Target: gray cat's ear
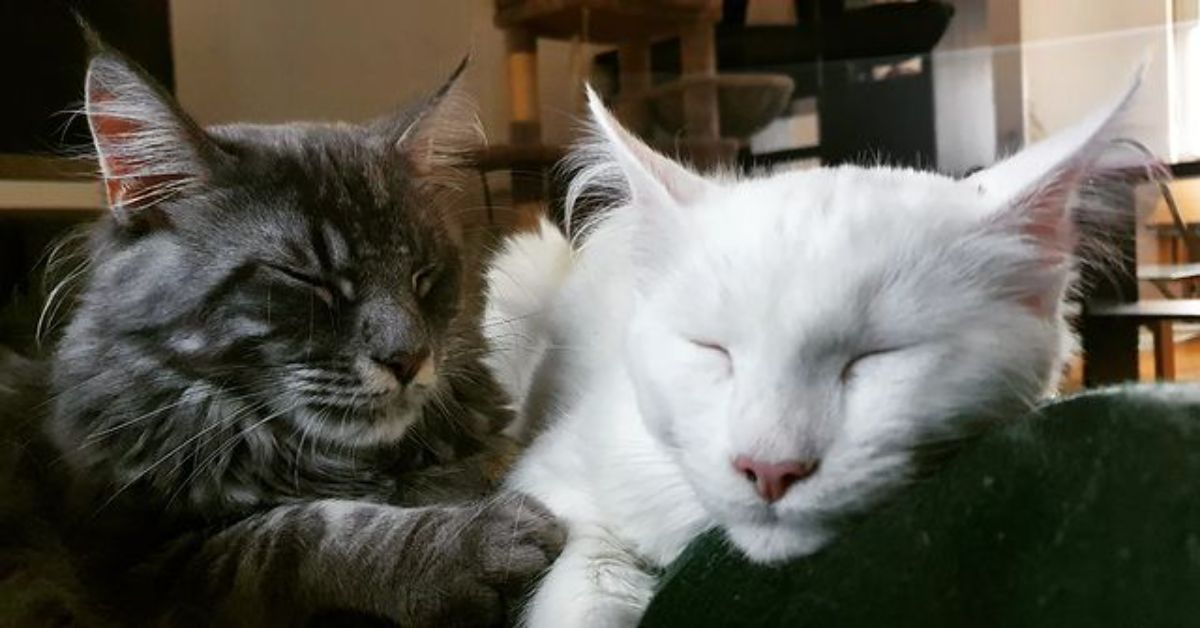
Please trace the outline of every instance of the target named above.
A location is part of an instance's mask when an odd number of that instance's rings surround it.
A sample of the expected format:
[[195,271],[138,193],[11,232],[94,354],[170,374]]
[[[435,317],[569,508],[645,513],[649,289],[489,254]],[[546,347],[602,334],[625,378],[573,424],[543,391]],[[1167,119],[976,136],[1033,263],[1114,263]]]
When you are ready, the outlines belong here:
[[209,175],[207,160],[215,150],[207,136],[154,81],[127,59],[112,51],[100,51],[90,60],[85,85],[85,109],[110,207],[118,220],[127,223],[165,199],[192,188]]
[[484,143],[482,127],[473,102],[463,86],[463,76],[470,57],[465,55],[445,83],[415,108],[394,116],[389,116],[376,121],[373,126],[374,132],[383,137],[411,168],[416,175],[441,180],[437,175],[449,174],[462,164],[468,151]]
[[656,152],[628,131],[610,114],[597,94],[588,86],[586,90],[592,126],[590,137],[570,156],[570,163],[576,173],[568,189],[566,201],[567,207],[574,208],[581,199],[598,197],[607,204],[625,205],[633,215],[631,219],[637,226],[634,243],[640,265],[657,268],[669,253],[672,243],[687,226],[687,207],[696,203],[717,185],[680,164]]

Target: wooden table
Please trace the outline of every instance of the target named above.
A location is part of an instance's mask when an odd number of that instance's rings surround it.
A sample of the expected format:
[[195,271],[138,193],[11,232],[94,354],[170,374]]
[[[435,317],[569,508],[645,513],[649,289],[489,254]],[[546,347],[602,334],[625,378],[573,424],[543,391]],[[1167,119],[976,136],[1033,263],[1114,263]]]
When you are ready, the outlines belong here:
[[[1138,329],[1142,326],[1160,325],[1179,320],[1200,321],[1200,300],[1177,299],[1171,300],[1138,300],[1137,271],[1135,244],[1137,224],[1134,213],[1130,211],[1112,225],[1116,235],[1114,241],[1120,249],[1119,267],[1092,271],[1090,279],[1085,270],[1085,284],[1094,286],[1092,293],[1086,296],[1081,331],[1084,356],[1084,384],[1088,387],[1139,379]],[[1171,164],[1169,169],[1177,180],[1171,185],[1188,226],[1200,225],[1200,181],[1186,181],[1191,177],[1200,177],[1200,161]],[[1166,343],[1171,341],[1170,334],[1158,333],[1156,337],[1159,373],[1170,367]],[[1157,208],[1146,222],[1150,227],[1172,223],[1165,206]],[[1158,258],[1161,263],[1180,262],[1182,258]],[[1134,207],[1132,188],[1128,197],[1129,207]],[[1193,194],[1197,196],[1184,198],[1183,194]],[[1175,255],[1169,250],[1162,255]]]
[[0,154],[0,306],[13,295],[27,290],[34,280],[31,271],[50,243],[75,224],[95,219],[106,210],[104,191],[95,174],[96,164],[86,160]]
[[1156,329],[1154,340],[1155,370],[1160,379],[1165,375],[1172,378],[1175,371],[1172,328],[1170,324],[1174,322],[1200,322],[1200,299],[1158,299],[1129,302],[1103,302],[1088,304],[1084,313],[1085,385],[1138,379],[1138,328],[1144,326]]
[[[1144,224],[1156,237],[1156,249],[1153,259],[1159,264],[1180,264],[1186,262],[1196,262],[1200,260],[1189,260],[1173,219],[1165,202],[1160,197],[1153,211],[1147,218]],[[1171,182],[1170,186],[1186,229],[1200,232],[1200,178],[1181,178]]]
[[94,160],[10,154],[0,153],[0,214],[20,216],[41,212],[60,212],[101,211],[106,209],[104,193],[97,176],[98,167]]

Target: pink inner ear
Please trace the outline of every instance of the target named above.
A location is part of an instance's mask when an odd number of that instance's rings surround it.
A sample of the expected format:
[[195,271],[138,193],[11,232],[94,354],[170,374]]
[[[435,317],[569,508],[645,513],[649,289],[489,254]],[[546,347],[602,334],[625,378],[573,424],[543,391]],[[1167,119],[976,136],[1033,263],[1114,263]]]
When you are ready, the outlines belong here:
[[[155,199],[154,191],[181,177],[167,174],[136,174],[141,165],[137,159],[126,155],[129,151],[122,148],[122,144],[133,142],[137,133],[143,130],[143,126],[130,119],[116,116],[93,113],[89,116],[92,131],[95,137],[104,180],[106,194],[109,206],[115,211],[138,208],[152,203]],[[104,90],[93,90],[90,96],[91,103],[102,104],[113,101],[111,93]]]
[[1050,318],[1056,315],[1058,310],[1058,298],[1045,294],[1038,294],[1024,297],[1020,299],[1020,304],[1027,308],[1040,318]]
[[[91,114],[90,119],[92,131],[96,141],[103,174],[108,203],[113,209],[121,206],[125,194],[126,178],[132,170],[124,161],[114,156],[119,150],[109,149],[137,131],[138,126],[130,120],[107,115]],[[89,96],[91,101],[98,104],[111,102],[113,98],[109,92],[102,90],[94,90]]]
[[1073,190],[1079,182],[1080,172],[1076,167],[1069,167],[1054,176],[1050,181],[1036,189],[1021,202],[1024,212],[1029,219],[1026,224],[1026,233],[1047,248],[1063,253],[1071,251],[1074,236],[1068,204]]
[[[1066,272],[1064,268],[1077,242],[1077,234],[1068,204],[1074,187],[1079,179],[1079,172],[1072,168],[1064,171],[1047,184],[1040,187],[1018,202],[1017,207],[1022,216],[1021,232],[1036,245],[1038,253],[1034,272],[1043,277]],[[1061,281],[1044,281],[1039,281],[1035,291],[1021,298],[1020,302],[1039,316],[1050,317],[1057,314],[1061,293]]]

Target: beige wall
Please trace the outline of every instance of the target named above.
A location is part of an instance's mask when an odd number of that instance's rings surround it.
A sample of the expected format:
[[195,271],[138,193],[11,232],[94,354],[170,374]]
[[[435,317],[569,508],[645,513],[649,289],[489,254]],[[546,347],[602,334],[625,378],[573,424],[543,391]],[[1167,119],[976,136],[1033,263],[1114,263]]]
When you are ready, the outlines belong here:
[[[468,79],[490,140],[497,143],[507,140],[507,106],[502,33],[492,25],[492,0],[171,0],[178,92],[185,107],[204,123],[243,120],[274,121],[304,118],[362,120],[416,97],[439,84],[466,49],[475,51]],[[1159,0],[987,0],[1019,3],[1026,134],[1032,140],[1067,125],[1122,89],[1145,50],[1154,58],[1133,120],[1138,135],[1158,150],[1165,150],[1167,126],[1165,39],[1166,2]],[[542,107],[546,139],[556,143],[570,138],[577,107],[572,56],[584,54],[566,42],[541,42]],[[959,49],[943,57],[942,70],[962,80],[983,77],[973,66],[987,64],[986,59],[970,60],[968,48],[983,42],[963,41],[942,48]],[[1005,149],[1007,142],[995,128],[971,144],[958,145],[953,167],[973,166],[988,150]],[[949,99],[954,81],[945,80],[939,104],[961,106],[961,99]],[[955,132],[962,139],[972,127],[965,120]],[[974,0],[955,0],[962,10],[979,3]],[[971,92],[988,99],[986,84]],[[974,13],[965,10],[960,18],[969,21]]]
[[1110,101],[1129,85],[1135,69],[1143,59],[1149,59],[1143,86],[1129,116],[1129,132],[1160,153],[1167,153],[1168,123],[1166,41],[1167,8],[1164,0],[1021,0],[1022,63],[1025,77],[1025,112],[1027,137],[1034,140],[1073,123],[1099,104]]
[[[203,124],[238,120],[277,121],[293,119],[366,119],[415,98],[440,84],[466,51],[474,51],[467,82],[478,103],[483,124],[492,142],[506,141],[507,97],[503,60],[503,34],[492,25],[492,0],[171,0],[172,22],[178,95],[184,106]],[[570,132],[575,96],[566,86],[573,47],[562,42],[542,42],[542,95],[547,139],[564,140]]]

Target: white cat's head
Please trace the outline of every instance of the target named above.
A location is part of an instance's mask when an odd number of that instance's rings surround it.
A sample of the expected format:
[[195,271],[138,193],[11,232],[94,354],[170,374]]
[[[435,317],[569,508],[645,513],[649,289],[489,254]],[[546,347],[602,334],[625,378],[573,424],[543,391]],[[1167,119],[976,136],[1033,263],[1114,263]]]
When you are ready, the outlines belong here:
[[593,95],[591,101],[596,138],[573,191],[578,196],[597,184],[616,189],[623,199],[604,222],[631,238],[637,287],[636,304],[624,351],[641,410],[653,435],[671,450],[700,497],[732,539],[751,559],[773,560],[808,552],[823,543],[830,518],[854,511],[906,476],[915,448],[950,437],[970,419],[1018,416],[1045,393],[1062,368],[1064,339],[1063,302],[1075,263],[1077,187],[1090,174],[1123,100],[1068,131],[967,179],[882,167],[837,167],[746,178],[705,178],[656,153],[621,128]]

